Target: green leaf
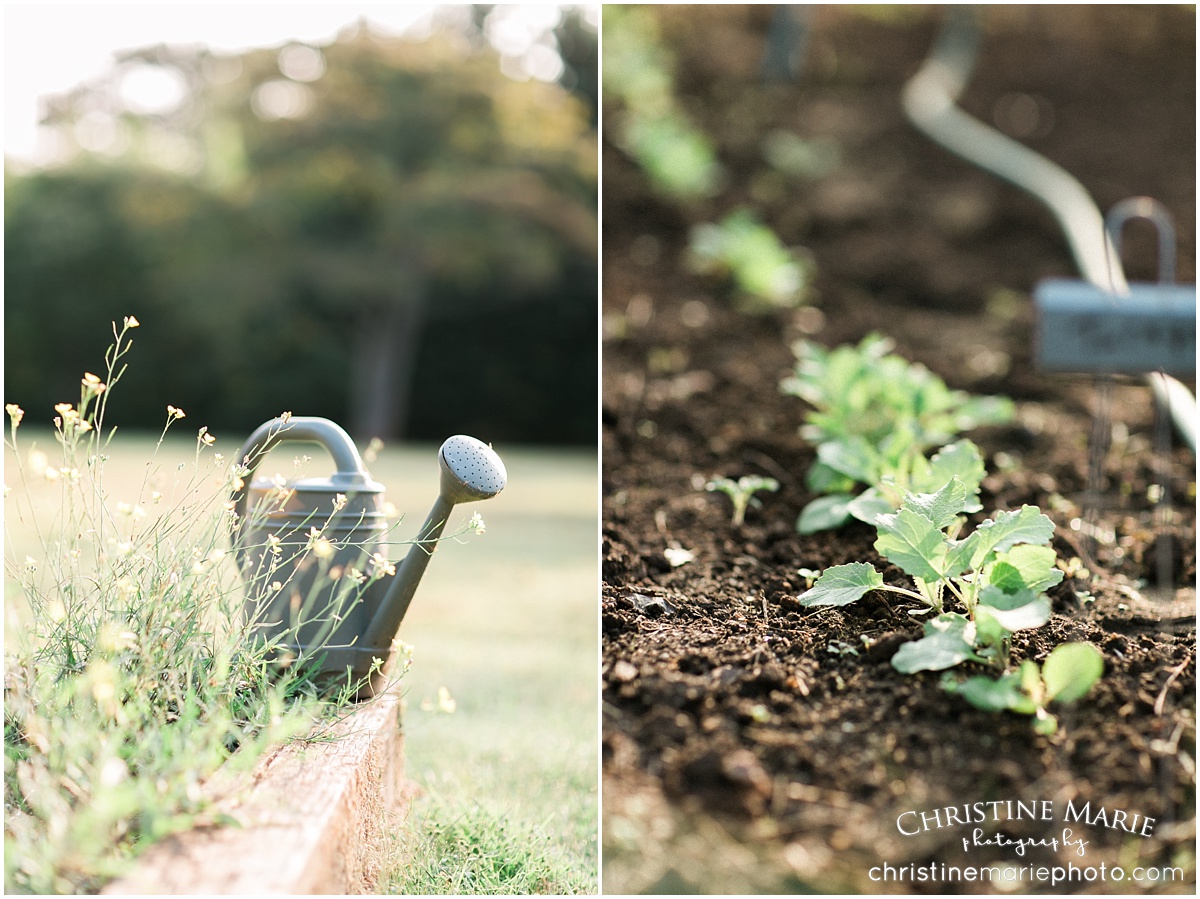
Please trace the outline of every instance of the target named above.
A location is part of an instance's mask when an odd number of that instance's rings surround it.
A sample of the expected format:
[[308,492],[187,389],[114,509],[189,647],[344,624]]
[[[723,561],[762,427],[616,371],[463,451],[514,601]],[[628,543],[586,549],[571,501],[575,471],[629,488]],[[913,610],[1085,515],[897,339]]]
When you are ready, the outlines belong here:
[[1070,703],[1082,698],[1102,676],[1104,666],[1102,654],[1091,643],[1067,643],[1057,647],[1049,654],[1042,667],[1042,679],[1045,684],[1047,701]]
[[805,606],[839,606],[848,604],[859,599],[867,593],[882,586],[884,582],[881,574],[871,565],[864,563],[851,563],[827,568],[811,589],[800,596],[798,601]]
[[809,469],[806,475],[806,485],[813,492],[818,494],[841,493],[849,493],[857,482],[853,479],[819,462],[815,462]]
[[982,425],[1002,424],[1011,420],[1015,413],[1015,405],[1006,397],[970,397],[963,402],[954,415],[956,430],[966,431]]
[[927,469],[914,479],[910,487],[913,491],[932,491],[956,476],[967,489],[968,502],[962,511],[975,512],[982,508],[978,501],[980,485],[987,472],[979,449],[970,440],[962,439],[941,448],[929,461]]
[[1008,673],[994,680],[985,676],[977,676],[969,678],[960,684],[954,685],[951,691],[960,695],[975,707],[985,711],[997,712],[1010,710],[1026,714],[1035,714],[1037,705],[1021,690],[1021,676],[1017,673]]
[[1035,699],[1035,704],[1039,700],[1043,690],[1040,671],[1036,663],[1029,660],[1024,660],[1019,667],[1018,672],[1021,679],[1022,688],[1026,694]]
[[878,516],[891,514],[896,511],[896,507],[884,497],[877,488],[871,487],[848,502],[847,512],[856,519],[871,525],[876,525]]
[[902,673],[912,673],[924,670],[943,670],[969,660],[981,661],[974,651],[975,625],[964,616],[956,613],[949,613],[925,623],[923,639],[903,644],[892,658],[892,666]]
[[880,476],[878,455],[864,438],[856,436],[846,438],[823,443],[817,447],[817,456],[820,463],[863,484],[875,484]]
[[1054,532],[1054,523],[1034,506],[1023,505],[1019,511],[1000,511],[994,519],[987,519],[968,537],[953,544],[949,556],[949,568],[961,571],[978,569],[986,563],[992,553],[1007,550],[1018,544],[1031,544],[1040,545],[1048,543]]
[[1056,554],[1051,547],[1021,544],[1011,548],[1008,552],[997,554],[995,563],[985,573],[986,581],[1006,592],[1014,593],[1026,588],[1036,593],[1040,593],[1061,582],[1064,576],[1062,571],[1055,566]]
[[909,493],[905,498],[903,507],[911,509],[926,517],[939,531],[950,527],[957,519],[958,514],[963,511],[969,493],[966,487],[955,475],[935,493]]
[[850,520],[849,504],[855,499],[851,494],[838,493],[819,497],[804,507],[797,521],[796,529],[799,534],[809,534],[840,527]]
[[979,616],[988,615],[1009,632],[1040,627],[1049,620],[1051,609],[1049,599],[1044,595],[1039,595],[1027,590],[1012,594],[1006,593],[990,585],[981,592],[980,603],[976,608],[977,621]]
[[903,644],[892,658],[892,665],[899,672],[909,674],[924,670],[934,671],[947,669],[968,660],[979,660],[971,645],[955,634],[938,633],[919,640]]
[[910,508],[905,507],[895,514],[878,516],[876,520],[879,535],[874,545],[877,551],[913,577],[918,577],[928,582],[934,582],[942,578],[945,565],[947,542],[943,534],[931,520],[924,515]]

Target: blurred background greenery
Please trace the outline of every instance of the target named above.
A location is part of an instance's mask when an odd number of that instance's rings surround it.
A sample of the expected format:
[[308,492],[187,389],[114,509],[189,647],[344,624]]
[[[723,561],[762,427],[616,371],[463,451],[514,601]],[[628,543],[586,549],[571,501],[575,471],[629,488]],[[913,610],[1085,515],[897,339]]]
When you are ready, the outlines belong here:
[[[52,99],[44,121],[70,151],[53,165],[25,166],[5,158],[5,398],[48,422],[53,404],[75,400],[81,371],[97,371],[114,322],[132,314],[140,320],[119,415],[124,428],[161,427],[167,403],[183,408],[198,426],[245,432],[283,411],[329,417],[346,424],[354,436],[437,440],[456,431],[511,444],[596,444],[597,38],[594,10],[564,5],[545,45],[562,60],[557,82],[509,76],[487,36],[503,6],[445,7],[422,36],[386,36],[361,19],[324,46],[296,43],[235,54],[219,54],[200,45],[159,45],[121,54],[109,74]],[[132,101],[125,87],[136,77],[176,84],[175,101],[149,106]]]

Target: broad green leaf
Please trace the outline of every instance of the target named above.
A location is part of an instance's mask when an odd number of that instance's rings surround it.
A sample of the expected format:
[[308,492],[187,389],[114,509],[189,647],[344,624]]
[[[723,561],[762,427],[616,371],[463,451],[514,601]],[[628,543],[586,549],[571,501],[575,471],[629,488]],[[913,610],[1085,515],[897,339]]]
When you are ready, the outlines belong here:
[[884,497],[878,489],[872,487],[855,497],[849,502],[847,510],[850,515],[859,520],[871,525],[876,525],[878,516],[891,514],[896,511],[896,507]]
[[947,542],[943,534],[929,518],[911,508],[903,508],[895,514],[878,516],[876,520],[879,535],[874,545],[877,551],[912,576],[931,582],[941,579],[945,568]]
[[1005,552],[997,553],[995,563],[989,567],[985,574],[987,582],[1013,594],[1024,588],[1040,593],[1061,582],[1064,576],[1062,571],[1055,566],[1056,555],[1052,547],[1029,544],[1020,544]]
[[1006,641],[1011,637],[1012,631],[1005,627],[994,617],[980,607],[975,612],[976,631],[975,646],[979,653],[989,658],[996,658],[1006,655]]
[[976,608],[977,623],[982,616],[989,616],[1009,632],[1040,627],[1049,620],[1051,610],[1049,599],[1044,595],[1038,595],[1027,589],[1015,594],[1006,593],[989,585],[981,592],[980,603]]
[[1031,544],[1040,545],[1048,543],[1054,532],[1053,522],[1036,507],[1024,505],[1017,511],[1000,511],[995,518],[984,521],[973,533],[963,540],[955,542],[950,549],[949,568],[961,571],[978,569],[986,563],[992,553],[1007,550],[1018,544]]
[[814,462],[806,474],[806,485],[813,492],[819,494],[842,493],[849,493],[857,482],[853,479],[819,462]]
[[798,534],[810,534],[840,527],[850,520],[849,504],[856,498],[849,494],[838,493],[819,497],[804,507],[798,519],[796,527]]
[[979,449],[969,440],[963,439],[943,447],[929,460],[928,469],[919,480],[915,477],[911,488],[915,491],[930,491],[956,477],[964,484],[968,493],[968,502],[962,511],[975,512],[982,508],[978,501],[980,485],[987,472]]
[[1010,710],[1026,714],[1033,714],[1037,711],[1035,704],[1021,689],[1021,679],[1018,673],[1008,673],[995,680],[984,676],[970,677],[960,684],[953,685],[950,689],[981,710],[994,712]]
[[952,633],[936,633],[913,642],[905,643],[892,657],[892,665],[897,671],[907,674],[925,670],[934,671],[947,669],[968,660],[979,660],[971,644],[962,639],[959,635]]
[[875,484],[880,474],[878,455],[863,437],[853,436],[848,438],[822,443],[817,448],[818,462],[860,483]]
[[957,477],[953,477],[934,493],[910,493],[906,495],[903,507],[914,510],[924,516],[939,530],[943,530],[951,526],[957,519],[958,514],[963,511],[969,493],[966,487]]
[[923,628],[925,634],[930,635],[940,633],[956,634],[968,642],[973,641],[974,626],[970,619],[965,615],[955,612],[946,612],[924,623]]
[[873,566],[865,563],[850,563],[829,568],[824,571],[812,588],[800,596],[798,600],[804,606],[846,605],[857,600],[872,590],[880,587],[884,584],[882,576]]
[[1070,703],[1083,697],[1103,674],[1103,655],[1091,643],[1067,643],[1056,647],[1048,656],[1042,666],[1042,679],[1045,684],[1047,701]]
[[982,425],[1003,424],[1013,419],[1016,408],[1010,399],[1003,397],[969,397],[958,408],[955,415],[955,426],[958,431],[966,431]]

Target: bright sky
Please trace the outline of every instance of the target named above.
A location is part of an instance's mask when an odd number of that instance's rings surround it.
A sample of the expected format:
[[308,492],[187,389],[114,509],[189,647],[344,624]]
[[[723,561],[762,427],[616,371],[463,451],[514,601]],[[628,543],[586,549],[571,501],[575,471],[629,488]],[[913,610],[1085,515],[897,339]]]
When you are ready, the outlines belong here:
[[[385,30],[398,33],[428,20],[432,4],[287,3],[107,4],[4,3],[4,120],[3,147],[5,156],[37,162],[53,145],[39,136],[39,97],[64,92],[111,69],[116,52],[158,44],[203,44],[215,50],[235,52],[255,47],[276,47],[293,40],[317,44],[328,43],[341,28],[363,17]],[[508,42],[517,56],[529,50],[530,35],[558,17],[557,5],[532,4],[507,7],[514,15],[499,17],[498,26],[489,36],[495,46]]]

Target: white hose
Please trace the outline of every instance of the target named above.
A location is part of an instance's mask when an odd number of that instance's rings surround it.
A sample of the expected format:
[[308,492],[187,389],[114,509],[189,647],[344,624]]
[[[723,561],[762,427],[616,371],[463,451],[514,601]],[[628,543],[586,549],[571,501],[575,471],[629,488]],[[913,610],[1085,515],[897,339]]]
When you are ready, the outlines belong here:
[[[979,41],[978,10],[968,7],[949,7],[945,25],[926,61],[903,89],[903,106],[911,122],[931,139],[962,158],[985,169],[1033,195],[1047,206],[1062,228],[1082,277],[1103,290],[1119,294],[1128,290],[1118,253],[1107,237],[1103,215],[1083,185],[1063,168],[969,115],[955,105],[974,67]],[[1157,399],[1169,413],[1181,438],[1195,451],[1196,400],[1189,389],[1178,380],[1158,371],[1146,377]]]

